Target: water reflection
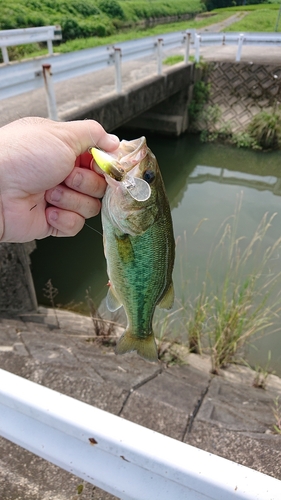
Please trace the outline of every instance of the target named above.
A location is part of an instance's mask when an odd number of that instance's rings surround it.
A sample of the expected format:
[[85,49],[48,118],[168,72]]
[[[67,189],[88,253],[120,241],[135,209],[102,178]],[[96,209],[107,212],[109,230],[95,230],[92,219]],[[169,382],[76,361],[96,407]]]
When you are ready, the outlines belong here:
[[203,183],[208,181],[225,184],[256,189],[260,191],[269,190],[274,194],[280,196],[281,194],[281,179],[273,176],[260,176],[237,171],[236,172],[232,172],[225,168],[220,168],[198,165],[188,178],[187,183],[190,184],[196,183],[197,184]]

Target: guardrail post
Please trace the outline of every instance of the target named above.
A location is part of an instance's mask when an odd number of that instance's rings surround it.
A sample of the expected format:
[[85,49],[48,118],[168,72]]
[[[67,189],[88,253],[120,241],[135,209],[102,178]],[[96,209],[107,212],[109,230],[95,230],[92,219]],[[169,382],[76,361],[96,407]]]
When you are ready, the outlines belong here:
[[158,69],[157,73],[158,75],[162,75],[162,57],[163,39],[161,38],[160,37],[157,41],[157,57]]
[[58,119],[57,115],[56,100],[53,82],[52,80],[51,65],[49,64],[43,64],[42,67],[43,71],[44,83],[46,92],[48,111],[48,115],[50,119],[56,120]]
[[8,54],[7,47],[3,46],[4,47],[1,47],[3,62],[6,64],[10,63],[9,62],[9,58]]
[[244,34],[240,34],[239,37],[238,43],[238,47],[236,57],[236,62],[239,62],[241,58],[242,47],[244,39]]
[[195,61],[198,62],[200,61],[200,41],[201,39],[200,35],[195,34]]
[[116,91],[118,94],[122,92],[122,84],[121,65],[121,49],[119,48],[114,48],[114,52],[115,70],[115,81]]
[[184,59],[184,63],[187,64],[189,60],[190,48],[191,37],[191,33],[189,32],[187,32],[184,37],[185,41],[185,46]]
[[47,40],[47,44],[48,50],[49,55],[53,55],[53,47],[52,40]]

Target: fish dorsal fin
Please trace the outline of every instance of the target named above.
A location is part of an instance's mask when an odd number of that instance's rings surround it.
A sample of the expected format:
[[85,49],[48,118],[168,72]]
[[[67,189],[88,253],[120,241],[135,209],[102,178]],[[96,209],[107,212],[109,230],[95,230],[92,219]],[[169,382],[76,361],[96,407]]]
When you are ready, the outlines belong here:
[[116,296],[112,289],[112,286],[110,286],[107,293],[106,302],[107,308],[108,308],[110,312],[114,312],[119,309],[122,305],[119,300]]
[[171,309],[174,303],[174,287],[172,282],[164,296],[158,304],[160,308],[165,309]]

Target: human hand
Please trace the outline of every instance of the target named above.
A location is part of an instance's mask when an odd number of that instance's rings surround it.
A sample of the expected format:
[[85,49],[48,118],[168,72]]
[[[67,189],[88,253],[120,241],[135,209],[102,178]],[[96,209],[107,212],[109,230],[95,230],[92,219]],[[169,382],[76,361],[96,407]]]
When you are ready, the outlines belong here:
[[114,151],[120,145],[117,137],[106,133],[102,126],[94,120],[66,122],[55,122],[47,119],[31,117],[18,120],[0,128],[0,242],[25,242],[50,236],[73,236],[81,230],[86,219],[99,214],[101,203],[99,199],[103,196],[106,186],[105,179],[93,170],[93,159],[87,149],[91,146],[97,146],[108,152]]

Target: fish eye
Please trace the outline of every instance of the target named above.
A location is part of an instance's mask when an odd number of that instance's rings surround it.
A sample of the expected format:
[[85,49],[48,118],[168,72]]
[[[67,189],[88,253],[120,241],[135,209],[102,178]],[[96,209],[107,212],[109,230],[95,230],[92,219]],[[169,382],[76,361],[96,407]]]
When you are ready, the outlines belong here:
[[155,174],[153,170],[149,170],[149,169],[145,171],[143,175],[143,180],[145,180],[148,184],[152,183],[155,178]]

